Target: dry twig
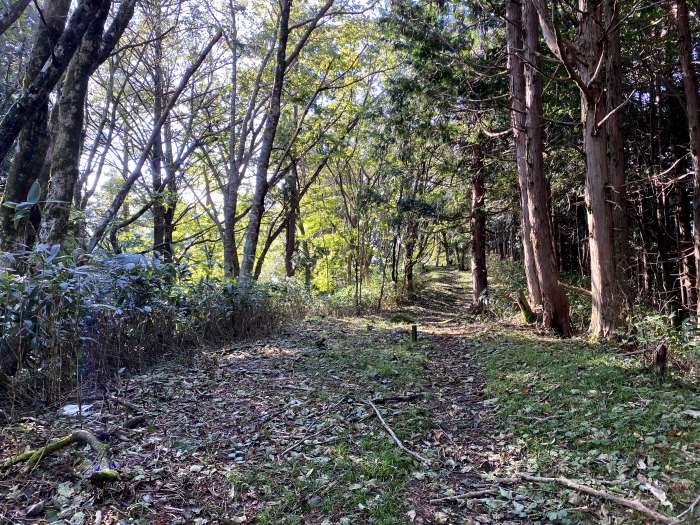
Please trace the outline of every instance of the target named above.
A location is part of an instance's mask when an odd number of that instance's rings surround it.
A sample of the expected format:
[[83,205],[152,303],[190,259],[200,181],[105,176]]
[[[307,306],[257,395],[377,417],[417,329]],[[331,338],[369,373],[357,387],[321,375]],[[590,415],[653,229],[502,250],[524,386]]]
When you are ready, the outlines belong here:
[[376,405],[371,400],[367,400],[367,403],[371,406],[380,422],[399,448],[413,457],[417,459],[421,462],[429,465],[430,461],[426,458],[417,453],[412,451],[405,446],[402,441],[398,438],[393,430],[386,422],[382,416]]

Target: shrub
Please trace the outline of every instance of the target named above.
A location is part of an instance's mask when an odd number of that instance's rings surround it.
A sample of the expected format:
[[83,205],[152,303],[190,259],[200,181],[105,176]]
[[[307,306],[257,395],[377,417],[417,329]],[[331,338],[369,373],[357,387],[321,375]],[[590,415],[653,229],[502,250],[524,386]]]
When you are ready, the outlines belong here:
[[32,253],[22,259],[23,274],[0,267],[0,406],[9,398],[25,397],[43,401],[52,400],[80,381],[98,381],[119,367],[138,368],[168,354],[190,359],[196,346],[243,336],[270,332],[286,320],[303,316],[312,305],[310,294],[301,286],[292,281],[282,280],[253,286],[243,294],[232,281],[191,280],[186,268],[163,263],[158,258],[132,254],[93,258],[86,264],[79,264],[70,257],[58,257],[58,248],[39,245]]

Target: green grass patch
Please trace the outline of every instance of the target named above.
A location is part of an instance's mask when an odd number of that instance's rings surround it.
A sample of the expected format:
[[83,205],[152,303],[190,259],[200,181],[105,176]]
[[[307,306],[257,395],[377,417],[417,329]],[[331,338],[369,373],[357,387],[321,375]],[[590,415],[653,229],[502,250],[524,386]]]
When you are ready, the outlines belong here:
[[502,419],[525,443],[529,458],[539,472],[585,479],[615,480],[629,487],[642,490],[641,476],[662,486],[675,507],[662,509],[670,513],[683,508],[700,490],[700,423],[687,411],[700,409],[700,388],[686,377],[673,373],[662,382],[637,360],[620,358],[601,345],[592,345],[574,341],[565,342],[505,331],[488,335],[488,342],[481,344],[488,394],[498,399],[495,404]]
[[[333,343],[328,348],[307,356],[301,368],[331,376],[360,388],[351,392],[352,404],[344,409],[351,414],[343,421],[337,419],[337,429],[318,438],[319,444],[307,444],[289,453],[280,461],[275,460],[246,466],[230,474],[229,478],[237,493],[253,494],[260,501],[255,523],[292,525],[325,520],[339,524],[372,523],[382,525],[406,524],[407,501],[406,486],[420,466],[394,444],[374,416],[371,408],[360,402],[367,397],[422,386],[426,357],[419,347],[409,342],[387,343],[383,337],[378,339],[379,327]],[[418,404],[403,404],[395,407],[381,406],[382,412],[400,438],[410,442],[424,436],[432,428],[428,412]],[[316,401],[328,403],[335,399],[335,394],[319,387]],[[330,437],[332,442],[324,443]]]

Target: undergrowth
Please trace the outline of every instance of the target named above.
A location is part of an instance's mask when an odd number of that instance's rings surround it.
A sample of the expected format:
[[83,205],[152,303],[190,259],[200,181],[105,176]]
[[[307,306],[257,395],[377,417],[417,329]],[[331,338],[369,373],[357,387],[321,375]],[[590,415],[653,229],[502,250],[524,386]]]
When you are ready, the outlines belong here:
[[653,486],[670,501],[660,507],[668,513],[684,509],[700,491],[700,427],[698,423],[700,396],[699,386],[682,373],[673,370],[663,382],[638,360],[618,357],[602,346],[543,339],[521,333],[502,331],[484,337],[482,359],[487,379],[487,389],[498,409],[498,413],[524,442],[534,469],[549,475],[561,474],[572,478],[610,480],[623,488],[650,495]]
[[[666,343],[670,351],[672,365],[683,372],[689,377],[700,378],[700,348],[695,318],[688,318],[679,323],[673,316],[658,312],[655,308],[638,303],[633,311],[627,313],[623,325],[618,330],[614,338],[619,348],[626,352],[640,351],[640,358],[649,361],[653,351],[662,343]],[[514,300],[519,290],[527,290],[525,278],[521,263],[489,256],[488,263],[490,286],[489,299],[486,312],[494,319],[512,318],[520,313]],[[563,276],[562,278],[570,287],[565,290],[568,298],[572,323],[575,334],[586,335],[590,323],[591,301],[590,296],[580,291],[590,288],[590,283],[582,277]]]
[[241,294],[234,281],[190,279],[187,268],[163,263],[157,258],[131,254],[94,258],[82,264],[69,257],[60,257],[54,248],[40,245],[23,261],[23,273],[0,268],[0,405],[8,406],[24,400],[51,401],[80,382],[95,380],[122,367],[134,369],[153,362],[167,355],[189,359],[195,347],[239,337],[269,333],[282,323],[305,315],[312,302],[310,294],[295,282],[285,280],[255,285]]

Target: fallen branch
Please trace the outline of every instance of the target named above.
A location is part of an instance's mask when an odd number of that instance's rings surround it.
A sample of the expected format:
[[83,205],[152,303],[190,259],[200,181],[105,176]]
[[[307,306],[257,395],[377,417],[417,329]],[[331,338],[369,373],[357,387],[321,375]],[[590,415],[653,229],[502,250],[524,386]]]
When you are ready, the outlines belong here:
[[696,507],[700,504],[700,494],[689,507],[683,512],[676,517],[674,523],[679,523],[683,522],[686,518],[695,517],[695,511]]
[[300,445],[304,443],[304,441],[314,438],[325,432],[334,426],[333,424],[328,424],[313,434],[305,436],[290,446],[282,452],[279,456],[281,458],[288,453]]
[[585,295],[589,297],[593,297],[591,291],[586,289],[559,281],[559,285],[565,289],[571,291],[579,293]]
[[392,429],[386,422],[382,416],[376,405],[372,401],[371,399],[366,402],[371,406],[380,422],[399,448],[413,457],[417,459],[421,462],[429,465],[430,461],[417,453],[412,451],[405,446],[402,442],[396,435]]
[[523,480],[540,483],[557,483],[571,489],[593,496],[610,501],[622,506],[632,509],[649,517],[660,523],[671,525],[678,523],[677,519],[658,512],[646,506],[638,499],[633,500],[615,495],[609,492],[590,487],[564,477],[541,477],[522,473],[517,476]]
[[108,455],[108,449],[106,445],[102,443],[90,432],[83,430],[78,430],[61,438],[55,440],[43,447],[32,449],[8,458],[0,462],[0,469],[5,469],[20,463],[26,463],[30,466],[35,467],[46,457],[55,452],[63,449],[73,444],[89,445],[96,454],[97,458],[96,464],[101,467],[91,473],[89,477],[91,481],[100,482],[112,481],[119,478],[119,473],[115,470],[107,468],[102,468]]
[[118,404],[123,406],[133,412],[137,414],[141,412],[140,407],[129,401],[125,399],[120,398],[114,395],[109,395],[108,398],[114,402]]
[[385,404],[391,402],[403,402],[412,401],[423,398],[423,393],[413,393],[415,394],[400,395],[396,395],[384,397],[376,397],[372,399],[372,402],[376,404]]
[[447,501],[462,500],[474,498],[486,495],[498,494],[499,490],[495,488],[488,488],[455,495],[432,499],[430,501],[431,504]]

